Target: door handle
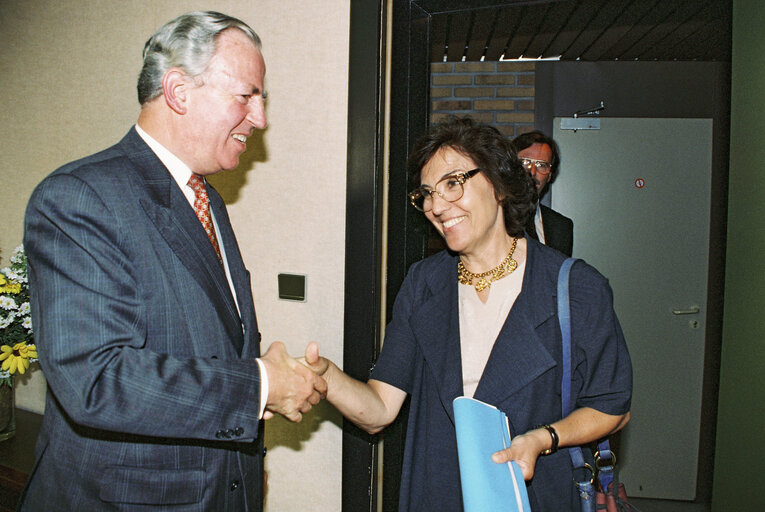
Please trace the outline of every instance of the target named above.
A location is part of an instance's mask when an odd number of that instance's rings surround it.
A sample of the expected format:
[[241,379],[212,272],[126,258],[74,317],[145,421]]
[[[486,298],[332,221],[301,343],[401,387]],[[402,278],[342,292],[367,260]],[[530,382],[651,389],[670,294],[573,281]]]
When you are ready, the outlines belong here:
[[680,309],[673,309],[672,312],[675,315],[685,315],[698,314],[700,311],[700,307],[696,305],[689,307],[689,309],[684,310]]

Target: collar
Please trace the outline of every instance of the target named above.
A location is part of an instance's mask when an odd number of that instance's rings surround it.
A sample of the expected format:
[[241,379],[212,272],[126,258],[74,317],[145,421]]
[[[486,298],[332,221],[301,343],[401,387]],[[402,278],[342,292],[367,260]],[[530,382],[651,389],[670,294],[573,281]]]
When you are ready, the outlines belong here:
[[192,174],[191,170],[188,166],[161,144],[152,137],[137,124],[135,126],[136,131],[139,135],[165,166],[192,206],[195,198],[193,191],[187,185],[188,181]]

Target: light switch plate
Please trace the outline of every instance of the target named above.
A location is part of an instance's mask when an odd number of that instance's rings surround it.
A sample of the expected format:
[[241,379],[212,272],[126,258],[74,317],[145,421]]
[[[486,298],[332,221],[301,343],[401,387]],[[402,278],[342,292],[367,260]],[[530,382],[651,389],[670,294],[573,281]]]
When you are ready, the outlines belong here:
[[306,275],[281,273],[278,276],[278,289],[279,299],[301,302],[306,302]]

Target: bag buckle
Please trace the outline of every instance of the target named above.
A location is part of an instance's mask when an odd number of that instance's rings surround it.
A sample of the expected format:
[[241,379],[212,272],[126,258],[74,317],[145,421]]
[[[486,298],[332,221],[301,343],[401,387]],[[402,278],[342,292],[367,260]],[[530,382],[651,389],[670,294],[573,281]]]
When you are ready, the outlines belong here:
[[590,472],[590,476],[589,480],[586,479],[579,482],[575,476],[573,479],[574,483],[577,485],[590,485],[594,484],[595,479],[596,471],[589,463],[585,463],[584,466],[574,469],[585,469]]
[[598,471],[604,468],[616,466],[616,456],[614,452],[610,450],[606,450],[601,457],[601,451],[596,451],[594,455],[595,465]]

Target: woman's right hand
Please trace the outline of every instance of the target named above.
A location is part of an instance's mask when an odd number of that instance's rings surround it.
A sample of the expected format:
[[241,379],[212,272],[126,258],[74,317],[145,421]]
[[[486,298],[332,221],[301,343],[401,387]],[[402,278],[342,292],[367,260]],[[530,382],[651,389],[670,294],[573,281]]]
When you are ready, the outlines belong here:
[[297,360],[306,366],[319,376],[323,376],[329,368],[330,362],[329,360],[319,355],[319,348],[317,342],[310,342],[306,348],[305,357],[299,358]]
[[305,357],[298,359],[298,361],[323,378],[327,385],[326,399],[336,407],[340,413],[362,429],[371,434],[375,434],[379,432],[396,418],[406,397],[406,392],[387,383],[371,379],[367,382],[362,382],[347,375],[330,360],[319,355],[318,345],[312,341],[306,348]]

